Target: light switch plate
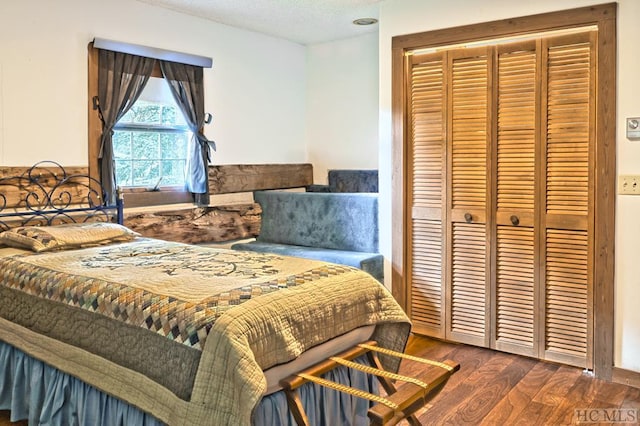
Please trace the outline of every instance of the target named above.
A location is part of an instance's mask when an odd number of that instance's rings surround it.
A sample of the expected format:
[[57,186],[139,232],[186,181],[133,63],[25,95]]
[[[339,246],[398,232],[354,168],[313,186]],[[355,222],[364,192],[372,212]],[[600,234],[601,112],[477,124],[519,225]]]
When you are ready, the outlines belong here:
[[620,175],[618,179],[618,193],[624,195],[640,195],[640,175]]

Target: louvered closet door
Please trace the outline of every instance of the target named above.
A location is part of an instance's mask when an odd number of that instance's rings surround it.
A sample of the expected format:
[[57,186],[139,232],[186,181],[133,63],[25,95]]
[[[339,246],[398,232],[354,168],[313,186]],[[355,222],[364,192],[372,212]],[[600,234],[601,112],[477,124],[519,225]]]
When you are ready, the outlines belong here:
[[410,111],[408,159],[409,166],[408,191],[411,215],[408,236],[412,254],[410,258],[409,275],[410,290],[409,299],[409,313],[412,319],[414,332],[440,337],[444,337],[445,312],[443,279],[444,257],[443,225],[445,140],[444,139],[445,112],[444,95],[444,63],[442,54],[431,54],[427,55],[414,55],[408,59],[410,72],[408,90],[409,111]]
[[488,47],[450,51],[448,62],[448,126],[449,130],[447,143],[449,156],[447,166],[449,216],[447,222],[448,260],[449,258],[447,297],[449,307],[447,329],[447,338],[466,343],[488,346],[489,304],[489,247],[487,235],[487,210],[490,193],[488,183],[491,111],[490,80],[492,69]]
[[532,356],[538,356],[536,310],[537,296],[536,292],[538,253],[536,227],[536,185],[537,127],[539,110],[538,55],[535,41],[499,46],[497,50],[497,123],[495,156],[496,160],[496,191],[495,278],[495,300],[493,322],[494,348],[514,353]]
[[543,219],[544,237],[544,285],[541,290],[544,301],[544,316],[541,320],[544,331],[544,358],[574,365],[591,368],[592,360],[590,348],[592,339],[592,263],[593,207],[592,197],[594,136],[595,126],[589,124],[593,122],[595,83],[595,56],[596,32],[546,39],[543,42],[543,61],[546,73],[543,97],[547,99],[543,117],[545,161],[542,179],[544,184],[545,200]]
[[409,308],[415,332],[588,368],[592,367],[592,313],[593,227],[594,113],[596,32],[587,32],[489,47],[458,49],[407,58],[407,89],[409,141],[407,152],[410,215],[408,237],[410,289]]

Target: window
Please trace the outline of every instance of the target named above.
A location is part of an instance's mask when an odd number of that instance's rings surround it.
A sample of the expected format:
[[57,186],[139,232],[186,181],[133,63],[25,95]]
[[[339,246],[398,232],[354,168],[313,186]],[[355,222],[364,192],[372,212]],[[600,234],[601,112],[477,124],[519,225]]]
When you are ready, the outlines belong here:
[[155,77],[151,77],[139,99],[117,124],[114,129],[113,143],[116,181],[117,185],[124,188],[131,187],[155,188],[173,186],[183,187],[185,182],[185,170],[188,142],[192,135],[187,126],[181,111],[175,102],[164,79]]
[[[189,169],[185,167],[188,153],[193,155],[193,138],[186,128],[184,119],[170,92],[169,86],[161,71],[159,61],[156,61],[149,80],[137,102],[128,113],[115,126],[112,140],[114,151],[114,177],[121,188],[126,207],[136,207],[188,203],[192,203],[197,199],[187,188],[185,180],[189,177]],[[98,109],[99,63],[99,49],[91,42],[88,46],[88,156],[89,176],[101,182],[100,159],[102,152],[102,132],[103,126]],[[176,139],[172,150],[167,148],[171,139]]]

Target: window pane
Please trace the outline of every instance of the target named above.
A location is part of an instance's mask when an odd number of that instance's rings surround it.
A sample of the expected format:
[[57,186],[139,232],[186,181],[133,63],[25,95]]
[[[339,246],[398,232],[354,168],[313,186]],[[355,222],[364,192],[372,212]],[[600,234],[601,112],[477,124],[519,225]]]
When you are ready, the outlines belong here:
[[157,183],[160,176],[160,167],[159,161],[133,161],[133,186],[141,186],[154,187]]
[[162,161],[162,174],[163,176],[162,185],[180,185],[184,184],[185,178],[184,172],[185,162],[184,160],[172,160],[170,161]]
[[114,158],[119,159],[127,159],[131,157],[131,132],[125,131],[115,131],[112,139],[113,141]]
[[177,108],[173,106],[164,106],[162,109],[162,124],[176,124],[177,112]]
[[132,169],[130,161],[122,160],[115,160],[115,172],[116,184],[119,186],[132,186],[133,184],[131,173]]
[[185,159],[187,150],[187,138],[190,133],[162,133],[160,139],[161,159]]
[[146,102],[138,101],[132,108],[134,116],[134,122],[137,123],[151,124],[160,123],[160,118],[161,106],[157,104],[151,104]]
[[158,133],[150,132],[133,132],[133,144],[132,159],[158,159],[159,157]]

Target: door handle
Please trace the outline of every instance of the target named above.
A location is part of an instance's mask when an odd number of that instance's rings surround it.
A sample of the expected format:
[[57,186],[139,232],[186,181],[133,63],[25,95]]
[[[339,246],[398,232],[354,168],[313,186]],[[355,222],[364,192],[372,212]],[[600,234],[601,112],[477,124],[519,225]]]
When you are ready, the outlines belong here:
[[467,223],[471,223],[472,221],[472,215],[469,213],[465,213],[464,216],[464,218]]
[[514,215],[513,214],[510,218],[511,223],[515,226],[519,225],[520,222],[518,216]]

